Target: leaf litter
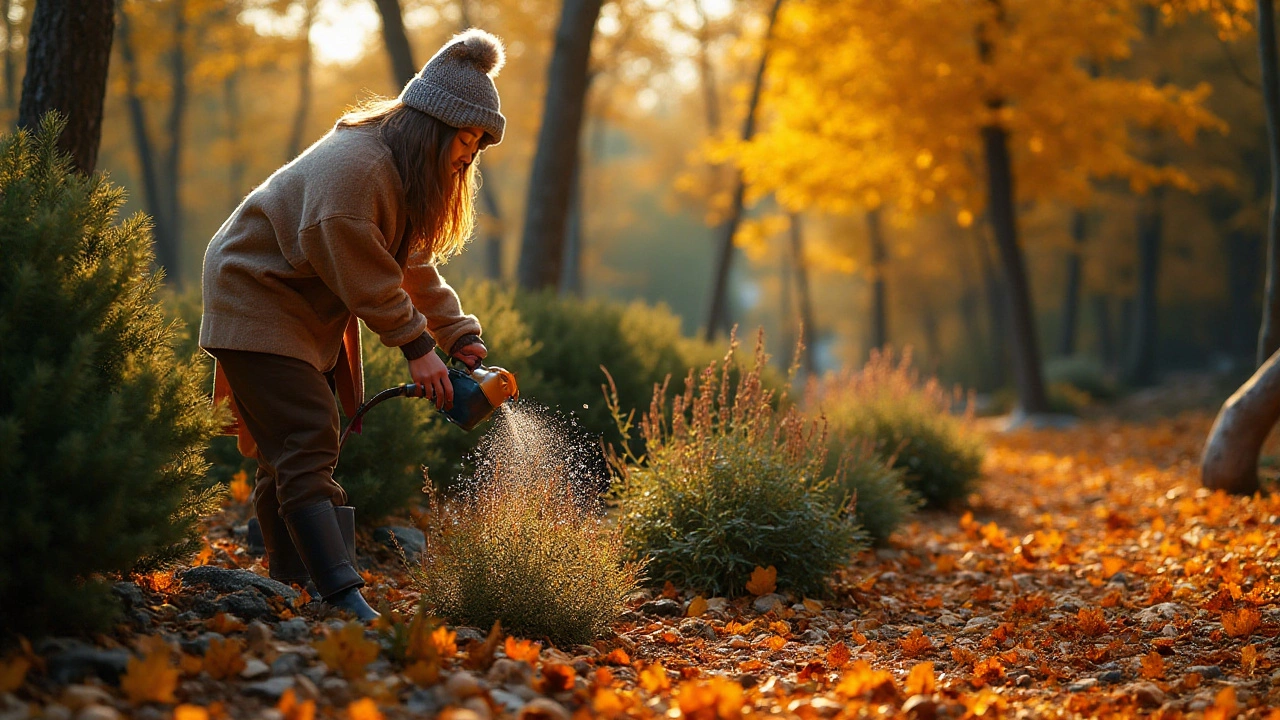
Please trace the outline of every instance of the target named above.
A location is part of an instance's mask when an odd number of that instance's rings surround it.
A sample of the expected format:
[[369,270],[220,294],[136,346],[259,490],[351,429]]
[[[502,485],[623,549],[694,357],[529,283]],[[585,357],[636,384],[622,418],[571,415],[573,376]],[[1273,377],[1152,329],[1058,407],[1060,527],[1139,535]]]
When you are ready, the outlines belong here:
[[[1200,489],[1195,464],[1211,418],[1193,414],[1145,425],[1093,422],[1072,430],[1024,431],[992,437],[983,486],[958,513],[928,512],[895,535],[889,547],[861,554],[833,578],[831,596],[805,599],[775,586],[776,568],[759,568],[743,582],[755,596],[778,592],[786,599],[761,615],[751,598],[708,598],[687,587],[638,594],[607,636],[586,645],[558,647],[493,628],[454,628],[415,612],[419,600],[405,569],[390,550],[373,548],[366,594],[386,615],[373,629],[346,622],[316,603],[272,598],[269,616],[249,620],[215,608],[222,595],[166,577],[135,578],[145,602],[112,633],[94,638],[99,650],[126,649],[130,656],[117,684],[93,678],[56,681],[38,643],[0,655],[4,710],[51,716],[95,705],[103,718],[148,712],[155,718],[257,717],[267,708],[282,718],[391,718],[428,715],[470,720],[490,718],[650,717],[733,718],[761,715],[807,718],[850,717],[1280,717],[1280,611],[1277,607],[1280,497],[1234,498]],[[229,507],[208,525],[209,563],[266,574],[233,531],[246,510]],[[644,614],[640,605],[661,596],[684,604],[680,616]]]

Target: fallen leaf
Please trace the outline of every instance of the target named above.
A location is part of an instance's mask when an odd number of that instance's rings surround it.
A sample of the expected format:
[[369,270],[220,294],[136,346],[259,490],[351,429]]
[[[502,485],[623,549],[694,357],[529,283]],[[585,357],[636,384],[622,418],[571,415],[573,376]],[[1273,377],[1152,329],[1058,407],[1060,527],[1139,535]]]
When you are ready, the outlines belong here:
[[631,659],[624,649],[620,648],[615,648],[601,659],[602,663],[621,666],[630,665]]
[[1241,650],[1241,662],[1242,668],[1247,675],[1251,675],[1256,667],[1259,654],[1255,645],[1246,645]]
[[834,670],[839,670],[852,659],[851,651],[843,641],[839,641],[829,648],[826,655],[826,662],[829,667]]
[[284,720],[314,720],[316,712],[315,700],[307,700],[299,702],[293,688],[285,690],[278,703],[277,708],[283,716]]
[[246,470],[241,469],[234,474],[229,487],[231,497],[237,505],[243,505],[247,503],[252,492],[252,486],[249,484]]
[[442,625],[430,634],[430,641],[436,652],[441,658],[450,658],[456,655],[457,651],[456,636],[456,632],[449,630],[446,626]]
[[172,651],[163,638],[156,636],[147,636],[139,642],[143,654],[141,658],[133,656],[128,659],[125,673],[121,678],[120,687],[131,703],[136,705],[149,702],[166,703],[175,703],[174,692],[177,686],[180,670],[170,663]]
[[187,704],[177,705],[174,711],[173,720],[209,720],[210,714],[205,708],[199,706]]
[[721,677],[713,677],[707,680],[690,681],[682,684],[676,694],[676,704],[683,717],[693,720],[709,720],[735,718],[741,715],[744,702],[744,690],[737,682]]
[[1234,638],[1251,636],[1261,623],[1261,615],[1255,608],[1245,606],[1235,611],[1224,611],[1221,617],[1223,628],[1227,635]]
[[879,703],[898,698],[898,691],[892,675],[888,671],[874,669],[864,660],[858,660],[844,673],[836,688],[837,694],[847,698],[861,698],[871,703]]
[[1151,651],[1141,659],[1140,673],[1144,678],[1151,679],[1159,679],[1163,678],[1166,671],[1166,665],[1162,656],[1157,651]]
[[495,620],[487,638],[483,643],[474,642],[469,646],[466,660],[464,664],[470,669],[488,669],[492,664],[497,647],[502,643],[503,634],[500,621]]
[[907,657],[915,657],[934,649],[933,643],[928,637],[924,636],[921,628],[914,628],[907,636],[899,640],[899,645],[903,653]]
[[235,632],[239,632],[246,629],[246,625],[233,615],[228,614],[220,611],[211,618],[205,621],[206,628],[211,631],[225,636]]
[[519,640],[509,635],[506,639],[504,649],[508,658],[518,661],[523,661],[533,665],[537,664],[541,649],[541,644],[528,640]]
[[13,692],[23,685],[27,674],[32,664],[28,659],[20,655],[13,655],[0,662],[0,693],[6,693]]
[[374,700],[370,698],[366,697],[351,703],[347,708],[347,713],[349,720],[383,720],[383,716]]
[[547,662],[541,668],[541,680],[538,684],[537,689],[544,694],[552,694],[572,690],[576,676],[576,672],[572,666],[565,664]]
[[438,663],[424,660],[418,660],[408,665],[404,671],[405,676],[416,685],[424,687],[430,686],[436,684],[440,679],[440,667]]
[[360,623],[352,620],[337,631],[330,630],[325,637],[313,643],[321,660],[330,668],[348,679],[363,679],[365,667],[379,656],[380,646],[376,641],[364,639],[365,627]]
[[1205,720],[1228,720],[1236,717],[1239,711],[1239,706],[1234,686],[1228,685],[1216,694],[1213,706],[1205,710],[1204,716]]
[[974,666],[972,682],[975,688],[980,688],[1005,677],[1005,668],[999,659],[993,657],[980,661]]
[[907,696],[918,695],[932,695],[936,688],[936,680],[933,662],[921,662],[912,667],[905,684],[905,692]]
[[661,596],[666,599],[677,599],[679,594],[673,583],[668,579],[664,584]]
[[748,582],[745,587],[747,591],[756,596],[760,596],[772,593],[776,590],[777,569],[771,565],[767,568],[762,568],[758,566],[754,569]]
[[656,694],[663,691],[669,690],[671,686],[667,672],[661,662],[656,662],[642,669],[637,678],[640,687],[651,694]]
[[697,595],[690,603],[686,611],[686,617],[696,617],[700,616],[706,612],[708,608],[708,604],[706,600],[702,595]]
[[217,680],[224,680],[239,674],[246,666],[246,662],[243,656],[244,646],[240,640],[233,638],[224,639],[214,638],[210,641],[203,660],[203,668],[212,677]]

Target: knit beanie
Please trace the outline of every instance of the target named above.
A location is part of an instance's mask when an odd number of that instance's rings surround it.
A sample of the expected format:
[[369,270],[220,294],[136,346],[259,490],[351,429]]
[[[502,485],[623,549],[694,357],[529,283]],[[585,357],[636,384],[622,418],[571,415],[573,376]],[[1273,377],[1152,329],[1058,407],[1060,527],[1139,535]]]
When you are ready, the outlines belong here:
[[473,28],[456,35],[442,47],[406,85],[399,96],[400,102],[430,115],[453,127],[477,127],[486,131],[479,144],[480,149],[502,141],[506,118],[501,114],[499,96],[493,81],[505,62],[505,52],[501,41],[493,35],[480,29]]

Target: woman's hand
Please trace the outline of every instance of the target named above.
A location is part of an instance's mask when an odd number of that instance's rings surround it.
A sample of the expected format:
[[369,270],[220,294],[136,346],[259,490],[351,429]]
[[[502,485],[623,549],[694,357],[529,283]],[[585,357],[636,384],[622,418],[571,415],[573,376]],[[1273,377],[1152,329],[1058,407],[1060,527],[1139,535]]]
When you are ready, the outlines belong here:
[[487,348],[482,342],[474,342],[456,349],[453,354],[453,357],[463,363],[471,370],[475,370],[487,356]]
[[447,410],[452,407],[453,397],[453,390],[446,366],[437,353],[433,351],[426,354],[421,357],[408,361],[409,370],[413,381],[419,388],[419,397],[427,397],[434,401],[438,409]]

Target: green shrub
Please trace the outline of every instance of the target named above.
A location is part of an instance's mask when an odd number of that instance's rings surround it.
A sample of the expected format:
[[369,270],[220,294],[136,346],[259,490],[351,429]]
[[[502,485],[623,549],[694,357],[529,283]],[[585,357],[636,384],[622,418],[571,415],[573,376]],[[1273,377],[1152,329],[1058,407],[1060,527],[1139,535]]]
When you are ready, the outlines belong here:
[[[683,394],[674,398],[669,409],[660,390],[640,426],[647,453],[645,458],[630,457],[630,465],[618,464],[626,476],[618,497],[625,543],[633,558],[647,558],[653,578],[716,594],[740,593],[755,567],[776,567],[779,584],[810,595],[826,591],[828,575],[862,546],[862,533],[836,501],[838,481],[823,473],[826,450],[818,424],[804,421],[795,407],[783,412],[775,408],[772,394],[761,382],[766,359],[758,345],[754,364],[730,393],[728,368],[732,362],[732,351],[723,363],[711,363],[697,377],[690,371]],[[614,401],[615,416],[622,416]]]
[[451,499],[433,492],[426,550],[421,568],[415,574],[425,607],[456,623],[488,628],[497,619],[510,632],[531,637],[546,637],[557,643],[585,643],[605,632],[623,611],[625,597],[635,590],[643,565],[626,562],[619,534],[608,527],[591,490],[598,480],[577,473],[600,447],[574,442],[568,430],[524,402],[506,411],[478,449],[478,471],[466,491]]
[[837,480],[831,484],[832,499],[839,503],[849,503],[853,508],[856,522],[866,531],[870,539],[877,545],[885,545],[890,536],[919,506],[920,501],[905,485],[905,470],[893,465],[875,453],[870,444],[866,442],[852,446],[838,434],[828,434],[827,473]]
[[918,373],[911,368],[909,352],[896,362],[891,353],[873,352],[871,359],[860,371],[843,375],[812,386],[807,403],[811,410],[825,415],[834,434],[848,443],[870,442],[877,453],[905,472],[906,486],[929,506],[938,507],[968,497],[980,476],[984,451],[980,440],[970,426],[968,417],[952,414],[958,400],[956,394],[943,389],[935,378],[921,382]]
[[86,177],[70,172],[69,160],[55,147],[61,125],[49,116],[34,135],[21,131],[0,139],[0,338],[0,522],[0,608],[0,625],[29,634],[55,629],[101,626],[113,610],[106,575],[169,565],[199,546],[199,516],[217,507],[219,491],[201,487],[206,465],[203,454],[207,442],[224,420],[211,411],[199,371],[190,358],[178,358],[170,346],[175,327],[165,321],[155,296],[161,280],[153,271],[149,222],[143,215],[116,222],[125,194],[99,176]]

